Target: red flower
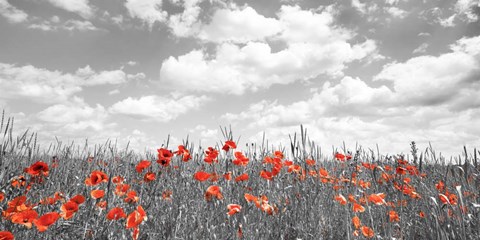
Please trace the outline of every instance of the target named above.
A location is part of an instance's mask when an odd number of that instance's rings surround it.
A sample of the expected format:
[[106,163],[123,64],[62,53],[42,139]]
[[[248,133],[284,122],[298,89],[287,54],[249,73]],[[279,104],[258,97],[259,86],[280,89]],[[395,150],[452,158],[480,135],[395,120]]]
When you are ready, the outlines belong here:
[[91,192],[91,196],[94,200],[95,199],[103,198],[105,194],[105,191],[104,190],[96,189],[97,190],[92,190]]
[[241,211],[242,207],[240,205],[236,204],[229,204],[228,203],[227,208],[229,212],[227,213],[230,217],[231,216]]
[[126,218],[127,217],[125,213],[121,207],[115,207],[110,210],[106,216],[107,219],[110,220],[118,220],[122,218]]
[[33,176],[38,176],[41,174],[45,175],[43,176],[48,176],[49,170],[48,166],[45,162],[39,161],[37,161],[37,162],[33,164],[28,168],[25,169],[24,172],[29,174]]
[[132,212],[127,216],[126,226],[127,230],[129,228],[135,228],[139,226],[143,221],[147,220],[146,212],[144,210],[142,206],[138,206],[136,210]]
[[158,163],[164,167],[168,167],[170,164],[171,158],[173,157],[173,153],[169,150],[162,148],[158,149],[157,150],[158,154],[158,158],[157,163]]
[[236,159],[233,160],[232,163],[238,166],[246,166],[248,164],[249,160],[249,159],[244,156],[243,153],[239,152],[235,152],[234,156],[235,154]]
[[219,153],[218,150],[215,149],[211,147],[207,147],[209,148],[205,151],[206,157],[204,159],[205,162],[209,164],[212,164],[214,162],[218,162],[217,159]]
[[209,179],[211,175],[209,173],[201,171],[194,173],[194,179],[201,182],[205,181]]
[[236,183],[237,182],[242,181],[247,181],[249,179],[249,175],[246,173],[243,174],[235,178]]
[[221,188],[219,186],[213,185],[209,187],[208,187],[205,194],[205,198],[207,201],[211,201],[212,199],[212,197],[216,197],[219,200],[223,199],[223,196],[221,192]]
[[136,169],[135,167],[137,173],[141,173],[144,169],[148,168],[151,164],[151,162],[147,160],[142,160],[136,165]]
[[96,170],[97,171],[92,171],[90,177],[85,180],[85,184],[88,186],[94,186],[99,184],[103,182],[108,182],[108,177],[104,172]]
[[144,176],[143,180],[145,181],[143,182],[147,182],[147,183],[155,180],[156,178],[156,174],[152,172],[147,172]]
[[66,220],[67,220],[73,217],[76,212],[78,211],[79,207],[77,203],[73,201],[68,201],[68,202],[62,205],[61,208],[61,217],[62,217]]
[[33,221],[34,224],[37,228],[39,232],[43,232],[47,230],[49,226],[50,226],[56,222],[60,216],[61,215],[56,212],[50,212],[45,214],[39,218]]
[[235,142],[230,140],[228,140],[228,142],[227,140],[222,148],[223,150],[227,152],[231,149],[236,149],[236,147],[237,147]]
[[11,232],[7,231],[0,231],[0,240],[14,240],[14,236]]

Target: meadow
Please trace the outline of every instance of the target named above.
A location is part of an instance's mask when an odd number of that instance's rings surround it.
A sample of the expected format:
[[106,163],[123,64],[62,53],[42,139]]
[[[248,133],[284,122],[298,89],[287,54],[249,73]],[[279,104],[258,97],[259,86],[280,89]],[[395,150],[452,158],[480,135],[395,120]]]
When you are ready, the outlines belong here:
[[466,239],[479,239],[480,185],[477,150],[459,146],[459,155],[447,160],[430,148],[419,150],[414,142],[409,143],[412,151],[407,155],[385,154],[358,146],[354,149],[338,148],[323,148],[308,138],[307,129],[301,128],[299,133],[290,135],[290,142],[282,146],[271,146],[266,139],[259,143],[243,143],[234,137],[230,129],[222,128],[224,138],[214,146],[196,146],[186,138],[181,146],[171,146],[168,138],[156,152],[138,153],[128,148],[120,149],[111,141],[91,146],[87,143],[64,143],[60,141],[40,147],[35,133],[27,132],[18,136],[13,135],[13,118],[2,117],[0,132],[0,204],[2,216],[0,223],[0,239]]

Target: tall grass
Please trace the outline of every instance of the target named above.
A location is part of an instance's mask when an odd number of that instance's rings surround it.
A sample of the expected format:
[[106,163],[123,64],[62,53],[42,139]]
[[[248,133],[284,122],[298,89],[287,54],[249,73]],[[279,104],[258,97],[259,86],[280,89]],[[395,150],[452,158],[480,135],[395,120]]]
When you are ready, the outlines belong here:
[[[184,162],[178,157],[174,157],[170,167],[162,167],[155,163],[156,153],[148,152],[140,153],[127,149],[118,149],[116,143],[111,141],[91,146],[87,143],[64,143],[59,140],[43,148],[37,141],[37,135],[27,130],[21,136],[13,136],[14,117],[6,118],[3,112],[0,128],[0,185],[6,199],[0,205],[4,211],[9,201],[18,196],[26,195],[29,202],[36,204],[42,199],[61,191],[67,199],[78,194],[84,195],[87,200],[71,220],[60,219],[45,232],[40,233],[34,228],[30,229],[13,223],[4,217],[0,222],[0,229],[12,232],[17,239],[127,239],[132,237],[132,231],[125,228],[125,220],[111,221],[106,219],[107,210],[117,206],[124,208],[130,214],[139,204],[147,211],[148,220],[141,225],[139,239],[233,239],[240,238],[238,233],[240,228],[244,239],[363,239],[364,235],[354,236],[355,230],[351,220],[356,214],[364,225],[373,229],[375,239],[479,239],[479,197],[480,183],[476,149],[471,150],[463,149],[463,156],[447,160],[430,147],[420,152],[413,141],[411,156],[385,155],[359,146],[351,150],[342,147],[331,151],[323,149],[307,136],[307,129],[301,127],[299,134],[293,134],[287,146],[272,147],[264,137],[262,142],[239,146],[235,151],[241,151],[251,160],[246,168],[232,165],[233,153],[222,151],[223,140],[235,140],[231,129],[222,129],[224,139],[215,146],[220,152],[217,165],[204,163],[205,149],[185,139],[184,145],[192,154],[192,160]],[[101,170],[111,177],[122,176],[138,194],[139,202],[135,204],[124,203],[123,198],[114,194],[115,185],[110,181],[94,188],[85,185],[84,181],[93,170]],[[262,163],[265,157],[272,155],[275,150],[282,151],[287,159],[302,167],[307,173],[303,180],[301,174],[289,173],[286,167],[270,182],[258,176],[260,171],[270,167]],[[25,187],[16,188],[11,185],[12,180],[21,175],[28,176],[22,170],[40,159],[51,166],[56,161],[59,166],[51,169],[44,183],[34,184],[27,192]],[[351,204],[342,205],[333,199],[340,194],[346,197],[350,194],[357,200],[374,193],[385,193],[387,202],[391,202],[396,206],[376,205],[368,201],[364,203],[366,210],[362,213],[353,213]],[[221,174],[231,172],[234,177],[247,172],[251,178],[245,182],[226,181],[222,178],[216,182],[198,182],[192,176],[199,170]],[[387,171],[399,184],[408,177],[421,199],[414,199],[395,189],[392,182],[382,184],[378,182]],[[357,174],[355,179],[372,183],[369,188],[362,188],[350,181],[341,181],[334,183],[323,183],[320,177],[308,175],[309,169],[317,172],[321,168],[327,170],[329,175],[337,179],[352,179],[352,173]],[[244,198],[245,192],[256,196],[265,195],[278,211],[271,215],[266,214]],[[135,172],[135,164],[142,159],[152,160],[152,172],[157,173],[156,181],[141,184],[142,175]],[[425,175],[394,175],[395,168],[400,166],[398,160],[412,158],[410,163]],[[439,191],[435,186],[440,180],[444,182],[449,192],[458,195],[458,204],[445,204],[439,200]],[[221,187],[224,199],[207,202],[204,198],[205,189],[214,184]],[[100,201],[90,198],[90,189],[99,188],[106,190],[106,210],[95,206]],[[38,214],[59,210],[62,202],[54,205],[37,205]],[[231,203],[239,204],[243,207],[240,213],[228,217],[226,206]],[[391,222],[388,216],[389,209],[398,212],[400,222]],[[337,152],[352,156],[351,160],[341,162],[334,158]],[[372,170],[361,167],[363,163],[379,165]],[[161,196],[167,191],[172,191],[171,201]],[[315,166],[307,165],[305,159],[315,159]],[[167,138],[164,148],[175,150],[176,146],[170,146]],[[388,166],[392,167],[394,172],[385,170]],[[425,213],[425,217],[419,217],[420,212]]]

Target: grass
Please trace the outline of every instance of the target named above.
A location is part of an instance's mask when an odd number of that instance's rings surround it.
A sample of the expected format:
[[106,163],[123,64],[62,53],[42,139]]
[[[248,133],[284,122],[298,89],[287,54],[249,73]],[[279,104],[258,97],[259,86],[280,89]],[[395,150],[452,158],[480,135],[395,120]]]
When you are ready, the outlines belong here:
[[[216,163],[208,164],[204,161],[206,153],[204,148],[195,146],[187,140],[183,144],[193,157],[185,163],[181,154],[172,156],[169,166],[162,166],[156,162],[158,158],[157,153],[140,154],[128,149],[118,149],[114,142],[108,141],[100,145],[94,145],[57,142],[46,147],[39,146],[36,135],[27,131],[22,136],[13,136],[13,118],[5,118],[3,113],[0,129],[0,185],[5,198],[0,204],[3,214],[0,224],[0,231],[9,231],[18,239],[130,239],[135,230],[139,230],[138,239],[366,239],[479,239],[479,202],[480,182],[476,148],[470,152],[464,147],[462,157],[448,163],[430,147],[423,151],[417,149],[415,143],[411,143],[412,152],[409,156],[395,155],[385,155],[358,147],[350,151],[344,147],[327,153],[308,138],[306,129],[301,128],[300,134],[291,136],[288,148],[269,146],[266,140],[259,144],[249,144],[225,151],[221,149],[226,140],[234,140],[231,130],[222,129],[225,139],[213,147],[219,152]],[[12,215],[8,216],[8,203],[18,196],[26,196],[26,206],[36,211],[39,217],[50,212],[61,212],[61,206],[71,198],[80,193],[86,199],[70,219],[60,218],[43,232],[39,232],[35,225],[30,228],[12,221]],[[111,208],[121,207],[130,218],[134,218],[138,206],[142,206],[146,213],[147,219],[140,218],[138,227],[126,228],[127,219],[109,220],[105,217]],[[113,176],[121,176],[137,194],[138,202],[126,203],[124,197],[114,193],[118,184],[112,182]],[[279,158],[279,151],[285,156],[281,159],[280,172],[269,181],[259,176],[262,170],[271,171],[274,164],[263,163],[266,157]],[[107,173],[109,180],[94,186],[86,186],[85,181],[95,169]],[[48,176],[27,174],[24,170],[38,161],[42,161],[49,165]],[[221,187],[222,199],[213,198],[210,202],[205,199],[205,192],[212,184]],[[199,171],[218,174],[220,179],[201,182],[192,177]],[[238,150],[249,159],[248,166],[238,166],[232,163]],[[150,160],[152,165],[140,173],[135,171],[135,167],[140,160]],[[61,192],[63,196],[52,204],[39,204],[42,199],[53,196],[57,192]],[[243,208],[234,215],[227,215],[228,204],[238,204]],[[105,190],[106,195],[100,199],[93,199],[89,193],[95,189]],[[369,196],[379,193],[385,193],[385,202],[370,201]],[[12,186],[12,181],[23,175],[26,180],[24,186]],[[156,173],[156,179],[150,182],[142,181],[146,172]],[[244,173],[249,174],[249,180],[237,183],[234,178]],[[353,212],[353,201],[364,207],[364,212]],[[167,138],[166,144],[160,148],[176,151],[178,146],[169,146]],[[390,220],[389,211],[398,213],[398,221]],[[256,201],[247,202],[246,193],[258,197]],[[352,222],[355,215],[361,220],[357,229]],[[230,171],[233,178],[229,181],[221,176]],[[345,205],[337,200],[341,195],[347,199]],[[442,201],[440,194],[447,196],[448,201]],[[260,200],[261,196],[267,196],[268,202]],[[446,185],[443,189],[438,185],[440,181]],[[321,173],[319,169],[326,170],[328,176]],[[288,161],[293,161],[293,166],[289,167]],[[374,232],[369,237],[368,228]],[[105,208],[96,206],[102,202]],[[17,210],[10,214],[22,212]]]

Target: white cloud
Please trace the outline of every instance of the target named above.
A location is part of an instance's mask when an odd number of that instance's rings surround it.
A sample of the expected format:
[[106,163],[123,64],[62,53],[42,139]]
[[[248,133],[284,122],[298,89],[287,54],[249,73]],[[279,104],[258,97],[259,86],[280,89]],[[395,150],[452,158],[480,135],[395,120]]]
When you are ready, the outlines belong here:
[[[209,36],[216,41],[227,41],[219,44],[214,54],[210,55],[204,50],[194,50],[184,55],[177,57],[170,57],[163,62],[160,72],[160,81],[170,83],[179,89],[189,91],[215,92],[240,95],[247,91],[254,91],[267,88],[274,84],[288,84],[296,81],[312,79],[321,74],[341,75],[346,63],[366,58],[368,56],[376,55],[376,43],[370,40],[354,45],[347,42],[352,34],[345,30],[332,26],[333,19],[329,12],[316,13],[302,10],[298,7],[291,7],[283,6],[278,14],[279,20],[271,19],[272,23],[277,21],[281,29],[281,33],[274,37],[276,41],[280,41],[286,43],[286,48],[278,51],[273,51],[268,43],[249,40],[260,40],[271,34],[262,30],[246,27],[242,35],[225,35],[232,33],[221,30],[211,32],[221,33],[216,37]],[[235,14],[243,14],[247,11],[254,15],[253,9],[246,8],[241,11],[233,11],[227,10],[223,12],[234,15],[233,19],[241,19]],[[214,25],[208,25],[224,29],[235,29],[231,22],[226,21],[224,26]],[[238,45],[230,41],[246,42],[242,45]]]
[[93,15],[93,10],[91,6],[89,4],[89,0],[67,0],[69,1],[61,0],[48,0],[52,5],[70,12],[76,13],[83,17],[84,18],[91,18]]
[[147,120],[162,122],[167,122],[178,118],[179,116],[198,109],[206,102],[210,100],[208,97],[204,96],[196,97],[198,96],[187,96],[179,97],[171,96],[167,97],[152,95],[148,96],[145,96],[138,98],[129,97],[116,103],[109,108],[109,112],[116,114],[122,114]]
[[46,31],[56,31],[60,30],[75,31],[85,32],[86,31],[96,31],[101,30],[95,26],[89,21],[85,21],[69,19],[69,20],[62,22],[61,23],[59,19],[56,15],[55,17],[57,18],[53,18],[49,21],[50,20],[45,20],[41,22],[37,23],[33,23],[28,26],[28,28],[41,30]]
[[9,22],[14,23],[19,23],[27,21],[28,15],[28,14],[12,5],[6,0],[0,0],[0,15],[1,15],[6,18]]
[[425,53],[427,48],[428,48],[429,44],[427,43],[423,43],[411,52],[414,54],[421,53]]
[[167,18],[167,12],[162,9],[162,0],[126,0],[125,5],[128,11],[130,16],[134,18],[138,18],[145,22],[149,26],[150,30],[155,22],[165,22]]
[[259,14],[252,8],[247,6],[242,9],[238,8],[230,9],[220,9],[215,12],[210,23],[202,27],[198,36],[199,38],[207,41],[218,42],[230,41],[244,43],[249,41],[262,40],[270,36],[272,36],[280,32],[281,30],[280,22],[273,18],[267,18]]
[[464,18],[469,22],[474,22],[478,21],[478,15],[473,12],[473,8],[475,7],[480,8],[480,1],[478,0],[457,0],[454,7],[456,13],[460,14],[460,16]]
[[387,7],[386,10],[390,15],[396,18],[402,19],[406,17],[408,14],[405,10],[401,9],[400,8],[391,6],[392,7]]
[[199,4],[202,0],[186,0],[182,1],[178,1],[177,4],[181,5],[185,10],[181,13],[171,15],[168,21],[168,25],[175,36],[180,37],[188,37],[198,33],[199,22],[198,18],[201,11]]
[[82,91],[83,87],[88,86],[111,84],[120,84],[127,80],[126,74],[121,70],[104,71],[96,72],[88,66],[78,69],[74,74],[68,73],[64,73],[60,71],[52,71],[42,68],[37,68],[31,65],[22,66],[18,66],[11,64],[0,63],[0,84],[2,87],[0,90],[0,98],[7,99],[14,99],[23,98],[42,103],[56,103],[65,101],[78,92]]
[[477,81],[473,80],[480,78],[480,60],[479,62],[480,37],[463,38],[451,46],[452,52],[439,55],[440,56],[421,56],[412,58],[403,63],[393,63],[387,64],[379,74],[373,79],[378,80],[387,80],[393,82],[394,90],[400,102],[411,104],[420,104],[435,105],[445,102],[449,102],[453,99],[460,97],[461,89],[473,89],[480,90]]

